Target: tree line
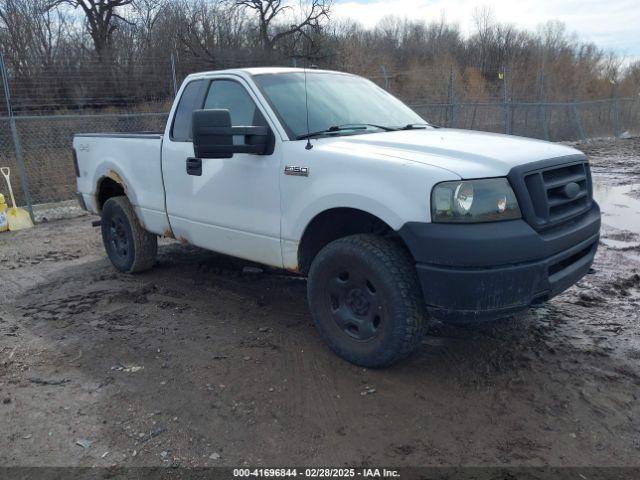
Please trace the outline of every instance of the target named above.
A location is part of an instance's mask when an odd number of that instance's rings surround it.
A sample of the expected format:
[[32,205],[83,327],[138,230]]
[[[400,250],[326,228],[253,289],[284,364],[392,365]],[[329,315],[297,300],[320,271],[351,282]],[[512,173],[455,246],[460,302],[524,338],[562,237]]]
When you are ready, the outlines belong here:
[[473,14],[473,30],[465,35],[458,25],[447,22],[444,17],[427,20],[387,17],[371,28],[366,28],[355,19],[335,19],[331,0],[303,0],[300,4],[283,0],[0,0],[0,45],[11,79],[12,94],[18,110],[55,110],[63,107],[102,109],[115,106],[131,108],[167,102],[173,91],[171,68],[176,68],[178,80],[192,71],[258,65],[315,65],[361,74],[389,87],[391,91],[409,102],[446,102],[455,97],[456,101],[483,102],[507,99],[514,101],[573,101],[638,95],[640,88],[640,62],[625,66],[619,57],[573,35],[562,23],[551,21],[532,32],[497,22],[489,8],[477,9]]

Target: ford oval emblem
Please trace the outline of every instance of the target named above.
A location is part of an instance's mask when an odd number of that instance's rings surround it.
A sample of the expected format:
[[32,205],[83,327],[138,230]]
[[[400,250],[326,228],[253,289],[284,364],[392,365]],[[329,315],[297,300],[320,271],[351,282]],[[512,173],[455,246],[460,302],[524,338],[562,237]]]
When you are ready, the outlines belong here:
[[571,183],[566,184],[563,190],[564,195],[569,199],[574,199],[580,192],[580,187],[578,183],[574,182],[569,182]]

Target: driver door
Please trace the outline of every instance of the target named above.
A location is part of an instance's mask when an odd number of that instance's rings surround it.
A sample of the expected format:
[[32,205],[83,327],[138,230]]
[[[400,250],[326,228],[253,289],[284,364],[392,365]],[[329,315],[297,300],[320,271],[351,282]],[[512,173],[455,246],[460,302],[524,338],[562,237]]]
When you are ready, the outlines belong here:
[[269,126],[273,131],[255,97],[242,80],[236,77],[222,77],[209,80],[195,80],[186,85],[175,113],[170,135],[165,135],[162,158],[163,176],[165,185],[167,214],[175,238],[214,251],[282,268],[282,257],[280,243],[280,151],[277,137],[272,155],[260,155],[236,153],[232,158],[215,159],[202,158],[202,175],[188,174],[186,167],[187,159],[194,156],[191,134],[191,115],[195,109],[229,109],[232,126]]

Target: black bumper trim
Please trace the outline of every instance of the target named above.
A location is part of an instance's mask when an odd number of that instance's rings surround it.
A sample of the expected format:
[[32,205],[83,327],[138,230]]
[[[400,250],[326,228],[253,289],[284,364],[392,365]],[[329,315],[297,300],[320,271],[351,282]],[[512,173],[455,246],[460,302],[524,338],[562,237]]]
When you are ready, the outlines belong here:
[[416,266],[425,301],[435,316],[442,318],[475,319],[500,317],[548,299],[562,292],[574,284],[588,272],[596,253],[599,238],[600,216],[599,209],[595,203],[593,208],[583,216],[568,224],[566,230],[555,232],[553,236],[543,236],[521,220],[502,222],[510,225],[486,224],[453,225],[418,223],[405,225],[399,232],[416,260]]
[[409,248],[416,262],[443,266],[466,267],[479,267],[508,265],[544,259],[570,248],[584,240],[598,234],[600,229],[600,209],[596,202],[592,202],[592,208],[582,215],[564,224],[561,229],[556,229],[548,233],[538,232],[522,219],[499,222],[471,224],[458,224],[407,222],[398,232]]

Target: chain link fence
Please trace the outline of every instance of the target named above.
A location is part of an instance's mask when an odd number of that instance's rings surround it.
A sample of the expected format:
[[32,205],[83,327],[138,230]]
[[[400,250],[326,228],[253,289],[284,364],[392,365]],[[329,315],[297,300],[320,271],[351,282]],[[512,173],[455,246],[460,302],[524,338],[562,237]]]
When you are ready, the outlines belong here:
[[[0,99],[4,108],[0,112],[0,166],[10,166],[16,201],[22,205],[50,203],[72,199],[76,190],[71,148],[73,135],[77,133],[98,132],[163,132],[174,93],[180,82],[189,72],[205,69],[197,66],[177,67],[172,55],[162,66],[167,71],[163,78],[158,78],[158,65],[148,80],[148,90],[144,84],[135,84],[134,94],[124,95],[127,86],[132,84],[131,78],[124,79],[124,85],[113,75],[95,80],[101,98],[90,95],[91,85],[78,85],[72,94],[47,94],[44,83],[30,90],[23,85],[14,85],[8,69],[2,68],[3,86]],[[402,98],[427,121],[437,125],[518,135],[554,141],[579,140],[609,136],[621,136],[623,132],[640,133],[640,98],[613,98],[576,102],[532,102],[512,101],[507,93],[507,78],[502,84],[498,82],[486,101],[470,101],[466,91],[456,91],[455,79],[444,72],[441,85],[429,85],[437,93],[424,100],[406,97],[407,86],[402,84],[402,73],[391,74],[382,66],[379,76],[368,76],[376,83]],[[139,66],[147,74],[150,68]],[[413,88],[420,93],[420,84]],[[121,72],[126,76],[134,73]],[[0,191],[7,193],[2,185]]]
[[619,137],[625,132],[636,134],[640,133],[640,98],[621,98],[567,103],[525,103],[521,102],[414,104],[409,105],[424,118],[435,124],[448,127],[510,134],[553,141],[585,140],[606,137]]
[[[27,204],[26,188],[33,204],[52,203],[73,198],[76,191],[76,180],[71,152],[73,135],[77,133],[98,132],[134,132],[149,131],[158,132],[163,130],[168,113],[131,113],[129,114],[102,114],[42,116],[18,116],[11,119],[0,120],[0,126],[4,127],[0,133],[0,151],[2,159],[2,165],[11,167],[12,182],[17,202]],[[20,163],[16,155],[16,147],[13,143],[9,126],[10,121],[15,122],[27,186],[22,183]]]

